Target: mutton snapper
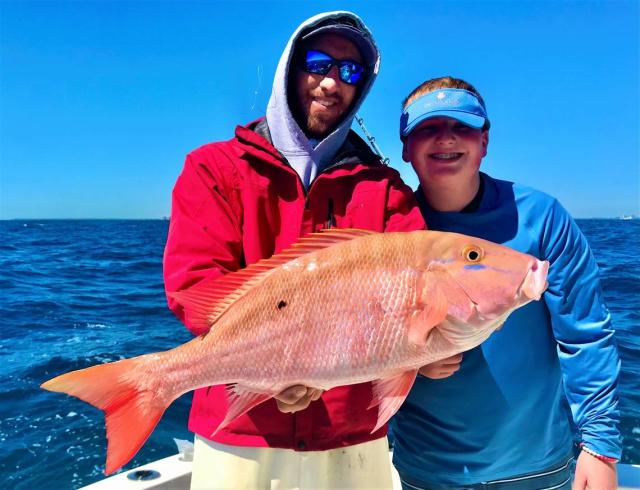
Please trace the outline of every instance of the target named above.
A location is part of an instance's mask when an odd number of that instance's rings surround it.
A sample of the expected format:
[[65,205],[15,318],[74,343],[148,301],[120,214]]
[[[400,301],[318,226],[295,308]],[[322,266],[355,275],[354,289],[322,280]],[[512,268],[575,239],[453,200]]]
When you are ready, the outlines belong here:
[[202,387],[227,383],[229,410],[218,429],[288,387],[298,384],[328,390],[337,386],[373,381],[371,408],[378,407],[378,422],[372,432],[384,425],[403,403],[421,366],[479,346],[517,308],[540,297],[546,287],[548,263],[500,245],[459,234],[430,231],[403,233],[377,233],[359,230],[331,230],[304,237],[290,249],[218,279],[170,295],[182,304],[191,322],[210,327],[208,332],[174,349],[74,371],[44,382],[43,389],[71,394],[105,411],[108,444],[105,474],[110,474],[126,464],[144,443],[171,402],[184,393]]

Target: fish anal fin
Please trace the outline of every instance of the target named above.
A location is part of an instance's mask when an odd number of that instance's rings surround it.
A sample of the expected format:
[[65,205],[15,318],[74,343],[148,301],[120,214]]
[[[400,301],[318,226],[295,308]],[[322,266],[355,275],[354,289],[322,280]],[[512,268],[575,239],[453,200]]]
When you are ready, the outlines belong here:
[[213,433],[212,436],[232,422],[237,418],[246,413],[251,409],[256,406],[273,397],[273,394],[267,393],[257,393],[239,385],[228,385],[227,391],[228,406],[226,416]]
[[418,370],[410,370],[393,377],[377,380],[373,382],[373,398],[369,408],[378,407],[378,419],[376,425],[371,433],[376,431],[386,424],[391,417],[396,413],[406,398],[412,386],[417,375]]
[[409,340],[416,345],[424,345],[430,331],[437,325],[443,322],[447,316],[448,308],[448,300],[443,290],[438,284],[437,274],[427,271],[420,278],[418,282],[417,291],[418,298],[415,312],[410,320],[408,335]]
[[263,259],[240,270],[211,279],[206,279],[185,290],[173,292],[166,292],[168,296],[182,305],[190,324],[205,329],[211,327],[229,307],[253,287],[264,279],[275,268],[305,255],[331,246],[340,243],[376,233],[368,230],[350,229],[331,229],[307,235],[289,247],[267,259]]

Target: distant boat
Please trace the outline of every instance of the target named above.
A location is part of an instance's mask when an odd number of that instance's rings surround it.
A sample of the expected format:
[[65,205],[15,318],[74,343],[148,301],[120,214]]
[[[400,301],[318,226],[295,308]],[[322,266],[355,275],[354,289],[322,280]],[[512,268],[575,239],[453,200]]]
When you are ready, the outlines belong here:
[[634,215],[624,215],[624,214],[618,219],[625,220],[630,220],[635,219]]

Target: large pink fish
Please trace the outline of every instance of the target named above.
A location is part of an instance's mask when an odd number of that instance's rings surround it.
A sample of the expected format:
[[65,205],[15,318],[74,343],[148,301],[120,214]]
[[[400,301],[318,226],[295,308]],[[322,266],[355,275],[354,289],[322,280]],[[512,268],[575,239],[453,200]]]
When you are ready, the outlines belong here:
[[398,410],[408,393],[421,366],[473,348],[487,338],[513,310],[540,297],[546,287],[547,262],[480,239],[457,234],[428,231],[381,234],[358,230],[332,230],[308,236],[290,249],[211,283],[172,294],[185,308],[191,320],[211,327],[209,332],[171,350],[92,367],[64,374],[42,384],[43,389],[71,394],[105,411],[108,442],[106,473],[112,473],[130,460],[144,443],[170,403],[185,392],[209,385],[229,384],[230,408],[219,428],[288,387],[299,384],[327,390],[337,386],[373,381],[373,397],[370,408],[378,407],[378,429]]

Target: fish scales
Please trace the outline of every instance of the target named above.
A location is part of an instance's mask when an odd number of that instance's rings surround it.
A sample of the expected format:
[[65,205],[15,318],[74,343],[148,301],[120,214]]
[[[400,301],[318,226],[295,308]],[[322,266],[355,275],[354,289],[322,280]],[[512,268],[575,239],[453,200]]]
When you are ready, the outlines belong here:
[[[325,249],[292,261],[278,276],[271,274],[265,278],[261,288],[250,291],[238,301],[233,310],[224,314],[203,340],[198,358],[217,355],[221,361],[212,366],[206,384],[221,384],[235,381],[259,389],[271,389],[276,379],[284,387],[304,381],[319,387],[329,387],[334,381],[336,369],[342,369],[344,382],[359,382],[380,369],[380,361],[396,362],[403,354],[402,327],[409,313],[415,306],[418,270],[407,266],[407,257],[414,255],[411,243],[385,242],[375,235],[364,241],[340,243],[330,250]],[[254,362],[249,364],[226,366],[222,359],[231,359],[240,354],[249,356]],[[362,255],[373,257],[363,266]],[[374,306],[366,311],[360,307],[368,303]],[[274,363],[274,352],[282,357]],[[256,384],[255,379],[269,380]],[[287,305],[278,309],[283,300]],[[350,312],[361,311],[354,317]],[[273,348],[277,344],[282,344],[281,348]]]

